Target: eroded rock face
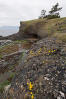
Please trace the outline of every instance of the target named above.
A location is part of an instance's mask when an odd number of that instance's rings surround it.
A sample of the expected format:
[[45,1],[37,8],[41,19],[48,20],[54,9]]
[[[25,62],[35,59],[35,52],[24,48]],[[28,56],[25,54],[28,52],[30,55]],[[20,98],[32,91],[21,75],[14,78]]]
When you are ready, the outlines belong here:
[[[31,48],[29,52],[27,52],[27,57],[25,57],[25,59],[21,64],[20,70],[19,71],[15,77],[12,82],[11,87],[9,91],[9,93],[4,99],[8,97],[8,99],[12,98],[13,99],[31,99],[32,95],[35,97],[32,99],[66,99],[66,45],[63,43],[53,38],[47,38],[42,40],[41,40],[34,44]],[[30,85],[31,82],[31,91],[30,88],[28,85]]]
[[31,38],[35,38],[39,39],[47,37],[51,36],[49,37],[58,37],[56,38],[63,40],[61,41],[66,41],[65,38],[66,40],[66,25],[65,27],[66,22],[66,18],[62,18],[52,19],[48,19],[44,18],[46,19],[39,19],[26,21],[22,21],[20,22],[19,31],[18,32],[8,36],[4,37],[0,37],[0,38],[4,40],[4,39],[17,40],[21,40]]
[[44,30],[40,28],[45,24],[46,24],[46,21],[42,21],[40,22],[39,22],[31,24],[30,25],[24,22],[20,22],[19,33],[19,35],[23,38],[36,38],[40,39],[41,38],[46,37],[48,32],[47,32]]

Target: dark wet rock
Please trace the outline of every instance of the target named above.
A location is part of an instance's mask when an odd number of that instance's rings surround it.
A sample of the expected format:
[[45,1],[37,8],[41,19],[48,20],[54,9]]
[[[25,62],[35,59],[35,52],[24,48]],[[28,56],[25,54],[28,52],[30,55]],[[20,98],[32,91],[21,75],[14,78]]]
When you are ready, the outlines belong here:
[[[11,89],[10,87],[9,93],[6,97],[6,98],[9,97],[8,99],[10,99],[11,96],[12,98],[12,99],[30,99],[32,98],[28,98],[29,97],[28,96],[32,96],[28,93],[31,92],[34,94],[34,99],[41,99],[39,98],[44,99],[66,99],[66,55],[65,55],[66,53],[65,44],[59,41],[54,38],[47,38],[42,40],[41,40],[34,44],[33,45],[30,50],[30,51],[27,52],[27,55],[23,61],[20,65],[21,65],[19,70],[16,75],[11,84]],[[31,82],[33,85],[33,89],[30,91],[27,85],[27,81],[29,83]],[[26,95],[28,97],[27,98],[25,98]]]

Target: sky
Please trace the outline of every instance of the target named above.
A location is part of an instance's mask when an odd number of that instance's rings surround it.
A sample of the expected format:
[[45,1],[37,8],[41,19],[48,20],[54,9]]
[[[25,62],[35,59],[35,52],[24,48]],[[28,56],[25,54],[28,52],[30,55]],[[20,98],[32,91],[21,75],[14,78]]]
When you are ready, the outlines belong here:
[[63,8],[61,12],[61,17],[66,17],[66,0],[0,0],[0,26],[19,26],[20,25],[20,21],[24,21],[28,20],[37,19],[40,15],[42,9],[45,9],[47,12],[47,14],[50,9],[51,9],[52,5],[56,4],[58,2],[61,8],[62,6]]

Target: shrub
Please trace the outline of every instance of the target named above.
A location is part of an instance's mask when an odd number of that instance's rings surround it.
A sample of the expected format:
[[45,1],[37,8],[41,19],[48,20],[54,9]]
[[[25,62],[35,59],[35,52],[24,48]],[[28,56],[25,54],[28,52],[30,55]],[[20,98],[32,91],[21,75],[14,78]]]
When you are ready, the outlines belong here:
[[46,18],[49,19],[60,18],[60,16],[56,15],[47,15]]
[[10,81],[7,80],[1,83],[0,84],[0,92],[3,93],[4,89],[5,86],[10,84]]

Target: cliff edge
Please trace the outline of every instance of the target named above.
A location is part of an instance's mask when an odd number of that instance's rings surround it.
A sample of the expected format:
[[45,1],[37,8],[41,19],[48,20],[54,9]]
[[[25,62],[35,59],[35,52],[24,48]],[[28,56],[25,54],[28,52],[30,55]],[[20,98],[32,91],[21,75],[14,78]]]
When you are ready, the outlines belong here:
[[45,19],[47,18],[43,19],[38,19],[27,21],[20,22],[20,25],[18,33],[5,37],[7,39],[16,40],[20,39],[18,40],[22,39],[20,40],[24,39],[33,38],[39,38],[37,39],[48,37],[55,37],[59,39],[61,39],[61,40],[66,42],[66,16],[65,18],[61,18],[51,19]]

